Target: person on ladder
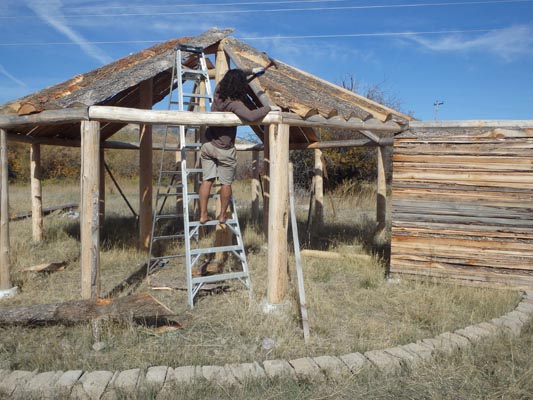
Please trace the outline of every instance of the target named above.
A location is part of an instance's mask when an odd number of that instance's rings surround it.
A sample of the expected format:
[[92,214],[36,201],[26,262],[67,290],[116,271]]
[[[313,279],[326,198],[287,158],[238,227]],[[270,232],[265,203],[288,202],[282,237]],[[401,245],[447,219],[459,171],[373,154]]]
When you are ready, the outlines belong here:
[[[235,177],[236,166],[237,162],[236,157],[235,141],[237,130],[236,126],[227,127],[223,126],[211,126],[206,130],[205,141],[202,145],[200,153],[203,177],[199,190],[200,216],[199,222],[203,224],[213,219],[207,213],[208,200],[213,182],[217,176],[221,185],[220,192],[221,211],[217,217],[220,223],[225,223],[227,219],[227,210],[231,199],[232,191],[231,185]],[[265,70],[261,68],[246,72],[240,69],[230,69],[216,87],[210,111],[227,112],[232,112],[245,122],[250,122],[262,119],[271,109],[269,105],[251,110],[243,102],[246,97],[248,82],[255,77],[261,75]],[[253,74],[251,79],[247,79],[248,72]]]

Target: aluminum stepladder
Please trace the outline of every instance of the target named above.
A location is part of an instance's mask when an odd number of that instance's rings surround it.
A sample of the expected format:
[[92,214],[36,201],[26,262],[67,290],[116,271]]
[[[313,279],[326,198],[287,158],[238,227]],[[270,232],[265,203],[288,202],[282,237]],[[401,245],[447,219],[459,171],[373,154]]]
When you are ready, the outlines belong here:
[[[199,181],[202,171],[196,164],[194,169],[189,167],[188,155],[197,153],[202,145],[198,143],[200,127],[172,126],[167,125],[165,131],[156,193],[149,254],[148,271],[149,275],[159,267],[171,264],[180,265],[179,260],[184,259],[185,270],[187,285],[188,303],[191,309],[194,305],[194,298],[204,284],[233,279],[238,279],[244,283],[247,288],[251,289],[250,280],[242,235],[233,196],[230,203],[234,215],[224,224],[231,232],[236,243],[228,246],[202,247],[198,239],[200,227],[214,227],[220,224],[217,219],[201,224],[190,211],[195,209],[191,203],[199,199],[198,194],[189,190],[189,186]],[[203,48],[185,45],[177,45],[168,100],[168,109],[170,110],[177,106],[178,111],[194,111],[202,100],[212,102],[212,96],[206,59]],[[201,263],[203,256],[209,257],[222,252],[231,252],[240,263],[243,270],[204,276],[193,276],[193,268]],[[182,252],[178,253],[155,254],[156,245],[182,242],[183,248]],[[173,170],[165,165],[165,153],[176,156],[176,151],[180,152]],[[182,63],[186,59],[189,66],[191,58],[195,61],[195,68],[184,67]],[[189,92],[185,92],[187,82],[191,82],[195,88]],[[201,82],[205,83],[205,93],[198,93]],[[169,209],[167,202],[170,198],[176,200]],[[173,135],[177,146],[170,143]],[[181,214],[176,208],[181,202]],[[211,195],[210,198],[217,198],[219,195]],[[192,142],[186,140],[193,135]],[[177,101],[173,98],[177,93]]]

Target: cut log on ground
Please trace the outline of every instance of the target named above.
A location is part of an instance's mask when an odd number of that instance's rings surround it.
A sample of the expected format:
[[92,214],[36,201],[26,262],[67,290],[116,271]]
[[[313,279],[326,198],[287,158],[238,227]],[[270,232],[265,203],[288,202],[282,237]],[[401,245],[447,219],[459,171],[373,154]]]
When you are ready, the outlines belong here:
[[[43,208],[43,215],[47,215],[59,210],[64,211],[71,211],[78,208],[78,203],[68,203],[70,204],[61,205],[47,208]],[[32,211],[24,211],[11,215],[9,218],[10,221],[14,221],[23,219],[28,218],[32,216]]]
[[41,272],[39,273],[48,272],[54,272],[59,271],[65,269],[65,268],[67,264],[64,260],[60,262],[45,263],[37,265],[36,265],[22,269],[23,272]]
[[168,323],[171,318],[177,316],[174,312],[147,293],[143,293],[112,299],[82,300],[53,304],[8,307],[0,308],[0,325],[17,325],[72,324],[95,319],[108,318],[115,320],[133,320],[140,323],[162,325]]

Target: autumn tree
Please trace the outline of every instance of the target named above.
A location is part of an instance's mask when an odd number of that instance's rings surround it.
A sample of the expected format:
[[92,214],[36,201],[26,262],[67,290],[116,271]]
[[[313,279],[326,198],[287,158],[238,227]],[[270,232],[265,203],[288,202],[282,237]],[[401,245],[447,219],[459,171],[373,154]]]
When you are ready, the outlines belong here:
[[[347,181],[372,181],[376,179],[377,170],[376,163],[376,153],[368,147],[345,147],[347,148],[325,149],[323,155],[327,170],[327,177],[326,186],[332,189]],[[352,73],[345,76],[339,85],[346,89],[359,94],[363,93],[364,97],[396,110],[401,110],[401,102],[386,85],[386,81],[366,86],[356,79]],[[290,156],[298,172],[295,184],[306,188],[310,185],[314,167],[314,159],[312,153],[301,151],[293,151]],[[333,129],[319,129],[318,131],[321,141],[351,139],[363,136],[356,131]]]

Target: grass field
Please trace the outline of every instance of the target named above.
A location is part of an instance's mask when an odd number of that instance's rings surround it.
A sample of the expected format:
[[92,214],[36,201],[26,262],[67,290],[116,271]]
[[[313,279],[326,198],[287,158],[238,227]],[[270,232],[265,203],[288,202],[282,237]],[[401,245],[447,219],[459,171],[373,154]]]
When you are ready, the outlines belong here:
[[[258,227],[252,226],[249,219],[247,185],[237,184],[235,189],[254,290],[251,295],[238,282],[230,283],[229,290],[199,297],[193,310],[187,309],[185,292],[177,290],[154,291],[144,282],[135,291],[148,292],[177,313],[183,323],[182,329],[162,333],[152,328],[131,322],[101,321],[99,339],[105,346],[103,350],[95,351],[93,333],[90,324],[0,328],[0,369],[53,370],[120,370],[153,366],[212,365],[279,358],[290,359],[306,356],[330,355],[384,348],[407,343],[487,320],[511,310],[519,300],[518,292],[467,287],[424,281],[390,281],[384,278],[383,260],[379,258],[387,244],[387,237],[373,235],[375,198],[371,187],[362,186],[356,191],[332,193],[332,199],[326,198],[324,227],[319,234],[306,231],[308,194],[301,192],[297,198],[300,240],[303,246],[333,250],[342,254],[365,253],[373,256],[370,262],[305,258],[303,267],[311,330],[311,342],[304,345],[294,289],[290,293],[290,305],[283,315],[264,314],[262,307],[266,293],[266,243]],[[522,337],[485,343],[463,354],[443,359],[418,370],[385,379],[366,372],[341,382],[316,384],[285,381],[250,384],[240,388],[226,389],[205,385],[179,390],[179,398],[428,398],[529,398],[524,394],[533,390],[531,365],[533,334],[531,326]],[[79,221],[75,215],[56,213],[45,218],[45,241],[37,244],[31,242],[31,220],[11,222],[11,256],[13,281],[22,289],[20,295],[0,302],[2,307],[61,302],[80,298]],[[106,293],[146,262],[147,255],[136,250],[136,222],[115,189],[108,186],[105,227],[102,232],[101,270],[102,278],[102,293]],[[43,197],[45,207],[79,201],[77,183],[56,183],[45,184]],[[11,212],[30,210],[29,187],[13,184],[10,188]],[[54,261],[68,262],[66,270],[44,275],[22,272],[23,267]],[[123,188],[136,208],[137,185],[128,181]],[[183,276],[184,270],[166,269],[160,276],[172,278]],[[294,260],[290,258],[291,281],[295,283]]]

